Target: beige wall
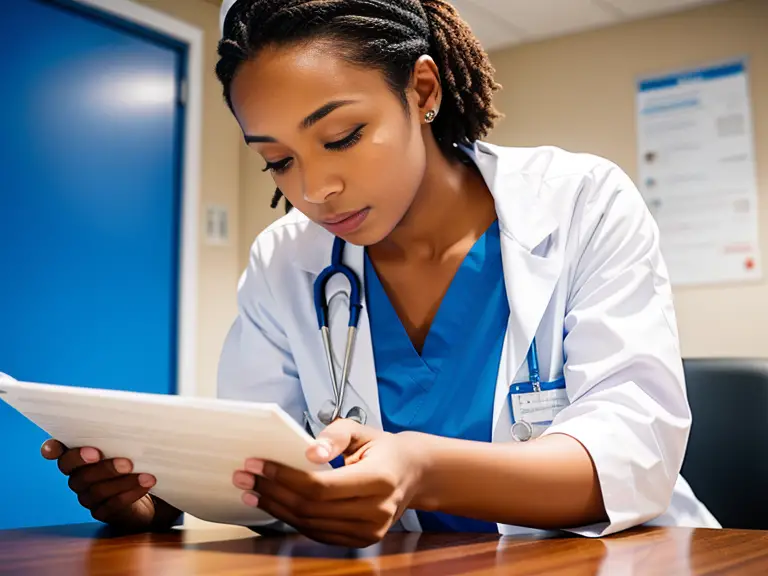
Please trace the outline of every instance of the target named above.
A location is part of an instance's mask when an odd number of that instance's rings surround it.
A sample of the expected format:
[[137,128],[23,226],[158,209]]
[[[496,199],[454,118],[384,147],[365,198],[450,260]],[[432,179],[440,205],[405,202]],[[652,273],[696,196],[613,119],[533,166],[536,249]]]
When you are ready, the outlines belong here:
[[[504,88],[496,104],[507,117],[488,140],[499,144],[523,146],[553,144],[572,150],[591,152],[610,158],[624,168],[633,178],[637,177],[635,114],[635,77],[746,55],[750,58],[751,85],[757,148],[762,252],[768,258],[768,0],[733,0],[690,11],[510,49],[491,55]],[[768,284],[759,284],[681,288],[675,291],[683,351],[685,356],[768,356]]]
[[240,158],[241,162],[240,168],[241,180],[240,225],[241,232],[240,239],[240,267],[244,270],[248,262],[250,248],[257,235],[271,223],[285,213],[282,202],[277,209],[271,209],[270,204],[276,187],[271,175],[262,172],[265,163],[257,153],[243,144],[241,148]]
[[210,204],[224,205],[229,209],[231,224],[231,240],[228,246],[209,246],[200,238],[198,322],[197,346],[198,354],[197,366],[198,386],[202,395],[214,395],[219,353],[225,336],[236,314],[236,287],[239,274],[240,144],[239,129],[222,99],[220,86],[214,74],[217,44],[219,36],[218,18],[219,10],[217,6],[203,0],[139,0],[142,4],[163,12],[202,29],[204,33],[204,81],[201,176],[201,222],[199,230],[203,231],[202,221],[205,205]]
[[[566,148],[597,153],[616,161],[634,177],[636,173],[634,110],[636,77],[741,55],[749,55],[759,169],[762,230],[768,230],[768,0],[733,0],[691,11],[514,48],[491,55],[504,88],[496,103],[507,116],[489,140],[510,145],[556,144]],[[274,187],[270,177],[261,172],[262,162],[243,145],[238,127],[223,102],[214,73],[218,32],[218,7],[204,0],[139,0],[143,3],[205,30],[205,81],[202,171],[202,205],[220,203],[230,208],[232,242],[226,247],[210,247],[201,242],[198,359],[199,386],[203,394],[213,394],[219,351],[235,311],[235,290],[238,277],[246,265],[250,244],[259,232],[282,213],[268,208]],[[688,356],[768,356],[768,302],[768,287],[763,283],[751,286],[709,287],[675,291],[684,354]],[[768,254],[768,233],[762,233],[763,249]]]

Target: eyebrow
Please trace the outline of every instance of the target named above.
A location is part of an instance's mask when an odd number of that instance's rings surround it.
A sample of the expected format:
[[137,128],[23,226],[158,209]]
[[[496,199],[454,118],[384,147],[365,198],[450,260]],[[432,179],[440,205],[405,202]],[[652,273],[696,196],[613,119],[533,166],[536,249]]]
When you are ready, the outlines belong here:
[[257,143],[276,143],[277,141],[275,138],[267,136],[257,135],[245,135],[245,140],[246,144]]
[[336,110],[344,106],[354,103],[356,101],[350,100],[339,100],[335,101],[332,101],[322,106],[308,116],[302,121],[301,126],[304,129],[308,129],[321,120]]
[[[355,100],[336,100],[325,104],[304,118],[300,124],[300,128],[305,130],[311,127],[321,120],[329,115],[336,110],[344,106],[355,103]],[[274,137],[263,135],[245,135],[245,140],[246,144],[257,143],[276,143],[277,141]]]

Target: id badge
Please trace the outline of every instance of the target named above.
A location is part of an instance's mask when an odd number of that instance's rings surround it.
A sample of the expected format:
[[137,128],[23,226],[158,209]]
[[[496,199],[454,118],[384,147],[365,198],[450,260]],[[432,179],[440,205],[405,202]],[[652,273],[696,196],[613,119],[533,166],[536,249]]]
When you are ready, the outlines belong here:
[[566,389],[565,380],[562,378],[552,382],[539,382],[536,387],[530,382],[512,384],[509,391],[508,400],[512,424],[511,430],[512,436],[516,441],[523,442],[538,438],[552,423],[555,418],[569,403]]

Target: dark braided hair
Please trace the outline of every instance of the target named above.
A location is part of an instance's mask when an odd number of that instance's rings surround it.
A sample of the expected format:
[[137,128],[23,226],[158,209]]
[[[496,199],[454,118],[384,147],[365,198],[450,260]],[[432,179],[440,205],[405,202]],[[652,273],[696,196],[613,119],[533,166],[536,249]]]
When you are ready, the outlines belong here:
[[[440,147],[446,155],[462,156],[455,145],[471,143],[486,136],[499,116],[492,104],[493,94],[500,87],[494,80],[494,70],[480,43],[452,6],[443,0],[238,0],[227,13],[218,50],[220,59],[216,67],[217,75],[223,86],[225,99],[231,108],[231,84],[241,64],[254,56],[264,47],[322,38],[333,40],[340,55],[351,63],[381,70],[394,93],[400,97],[407,111],[406,91],[416,60],[426,54],[432,56],[440,70],[443,92],[440,112],[431,127]],[[272,200],[272,208],[277,206],[282,194],[278,188]],[[286,199],[286,211],[291,208]]]

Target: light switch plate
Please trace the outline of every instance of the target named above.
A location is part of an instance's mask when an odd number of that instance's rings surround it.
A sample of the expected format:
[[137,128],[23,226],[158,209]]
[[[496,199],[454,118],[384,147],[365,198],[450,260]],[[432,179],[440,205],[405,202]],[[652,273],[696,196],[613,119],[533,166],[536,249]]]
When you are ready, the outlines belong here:
[[225,206],[215,205],[208,205],[206,209],[205,230],[205,234],[206,244],[220,246],[229,244],[229,217],[228,210]]

